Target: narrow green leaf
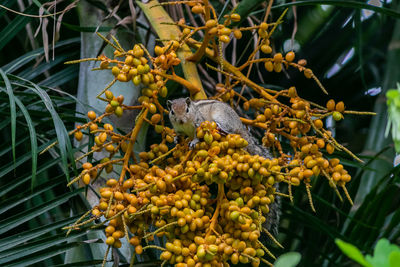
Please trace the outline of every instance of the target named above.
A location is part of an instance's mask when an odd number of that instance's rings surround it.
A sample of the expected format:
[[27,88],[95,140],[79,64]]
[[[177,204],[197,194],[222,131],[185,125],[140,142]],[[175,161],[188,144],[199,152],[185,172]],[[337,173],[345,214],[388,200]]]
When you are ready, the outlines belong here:
[[[19,33],[32,18],[31,17],[23,16],[16,16],[11,22],[6,25],[0,33],[0,50],[17,34]],[[35,11],[35,6],[31,5],[23,11],[25,12],[23,13],[31,14],[34,9]]]
[[29,62],[33,59],[39,56],[41,54],[39,53],[33,53],[35,54],[24,55],[24,57],[20,58],[18,58],[16,62],[8,68],[4,68],[4,69],[6,73],[10,73],[14,70],[19,68],[21,66]]
[[[1,187],[0,188],[0,197],[2,197],[6,194],[19,186],[24,183],[32,179],[32,176],[31,172],[28,176],[17,180],[17,181],[14,180],[10,181],[6,184]],[[46,163],[42,164],[37,172],[37,174],[41,173],[45,171],[55,165],[61,160],[59,159],[55,159],[53,160],[47,161]],[[47,146],[52,143],[49,142],[49,143],[43,146],[43,148]],[[1,173],[1,168],[0,171]]]
[[[80,104],[83,108],[83,110],[89,111],[87,110],[92,110],[99,114],[103,112],[103,111],[100,110],[83,102],[73,95],[61,90],[59,90],[55,88],[43,86],[45,89],[49,90],[54,91],[60,94],[69,96],[74,101],[78,104]],[[87,119],[87,118],[86,114],[84,114],[78,113],[84,116],[81,117],[85,118],[86,121]],[[65,97],[61,97],[61,99],[65,101]]]
[[[0,178],[4,176],[22,164],[31,159],[31,152],[28,152],[23,155],[19,156],[16,160],[15,164],[12,162],[3,165],[0,169]],[[39,150],[46,148],[46,145],[43,145],[39,147]]]
[[18,106],[23,114],[28,126],[29,131],[29,135],[31,143],[32,166],[32,176],[31,183],[33,189],[33,186],[36,182],[37,159],[37,153],[38,149],[37,144],[36,133],[35,128],[28,112],[26,108],[20,100],[16,97],[15,96],[15,101]]
[[[10,152],[12,150],[12,146],[9,145],[9,143],[5,143],[2,148],[0,152],[0,156],[3,156]],[[21,137],[16,139],[16,147],[17,147],[21,144],[26,142],[29,138],[30,137],[26,136],[22,138]],[[0,90],[5,90],[2,88],[0,88]]]
[[[101,265],[103,261],[103,259],[101,259],[97,260],[83,261],[67,264],[63,264],[54,266],[55,267],[75,267],[88,266],[92,266]],[[136,265],[134,266],[136,267]]]
[[42,193],[45,192],[58,185],[65,182],[63,175],[58,175],[59,179],[54,179],[54,178],[47,182],[39,186],[32,192],[28,190],[22,193],[16,195],[12,197],[1,203],[0,208],[0,214],[1,214],[10,209],[20,204],[25,202]]
[[[250,13],[258,7],[261,3],[265,2],[265,0],[243,0],[242,2],[241,0],[237,6],[236,11],[241,17],[241,21],[242,21],[247,18]],[[263,12],[265,12],[264,8],[262,11]],[[238,24],[241,22],[237,23]]]
[[48,248],[48,249],[41,253],[34,255],[27,256],[17,261],[15,261],[6,266],[9,266],[7,267],[18,266],[28,266],[33,264],[55,256],[65,252],[66,251],[72,248],[80,245],[80,243],[76,242],[72,242],[74,243],[70,243],[58,246]]
[[64,171],[69,181],[68,162],[67,157],[69,155],[70,161],[76,173],[76,167],[73,153],[72,152],[72,147],[70,139],[67,131],[64,124],[60,118],[54,107],[50,98],[46,91],[41,88],[36,84],[20,77],[12,75],[13,78],[18,79],[27,83],[31,85],[30,89],[34,91],[43,101],[53,120],[59,145],[62,160],[64,168]]
[[[360,9],[364,9],[371,10],[383,14],[397,18],[400,18],[400,13],[392,9],[371,5],[361,2],[357,1],[343,0],[301,0],[293,2],[277,5],[272,7],[272,9],[285,8],[293,6],[297,6],[318,5],[329,5],[345,7]],[[262,11],[257,11],[252,14],[264,12]]]
[[2,234],[33,218],[34,218],[64,203],[74,196],[80,193],[83,190],[81,189],[75,191],[67,193],[55,199],[45,203],[41,205],[22,212],[10,217],[0,221],[0,234]]
[[366,261],[364,257],[361,253],[358,248],[351,244],[343,241],[339,239],[335,239],[335,242],[337,245],[342,251],[347,256],[363,266],[368,267],[372,267],[372,265]]
[[36,238],[49,233],[50,232],[61,228],[72,223],[78,219],[81,215],[80,215],[69,218],[50,224],[33,229],[25,231],[25,232],[15,234],[2,239],[0,239],[0,252],[6,250],[7,250],[20,244],[27,242],[32,239]]
[[[7,7],[11,7],[13,3],[14,4],[16,1],[14,0],[4,0],[3,2],[2,0],[2,5],[6,6]],[[7,11],[4,9],[0,9],[0,19]]]
[[[28,63],[32,60],[34,59],[33,55],[37,55],[39,56],[43,54],[44,54],[44,50],[42,46],[41,48],[39,48],[24,54],[24,55],[16,59],[1,67],[1,68],[5,70],[6,73],[10,73],[15,70],[23,66]],[[81,38],[73,38],[61,41],[60,41],[55,44],[55,48],[67,47],[75,44],[80,42]]]
[[74,52],[61,54],[59,55],[53,60],[49,62],[43,62],[37,66],[29,68],[26,68],[16,75],[28,80],[32,80],[34,79],[41,74],[53,68],[57,65],[66,61],[71,58],[76,57],[77,54],[80,54],[76,51],[74,51]]
[[41,251],[46,250],[50,247],[52,247],[61,243],[71,241],[78,237],[82,236],[87,234],[87,231],[77,232],[73,233],[66,237],[64,233],[57,235],[40,239],[31,243],[27,243],[9,250],[4,251],[0,253],[0,265],[2,265],[9,262],[35,253]]
[[77,77],[79,73],[79,65],[71,65],[67,67],[65,67],[60,71],[50,76],[46,79],[37,84],[41,85],[45,85],[51,87],[56,87],[62,85],[71,80]]
[[[5,120],[0,122],[0,130],[4,129],[9,124],[11,120],[9,119],[5,119]],[[7,107],[8,109],[8,104]]]
[[[5,84],[8,96],[9,96],[10,109],[11,121],[11,135],[12,147],[13,161],[15,165],[16,158],[15,153],[15,149],[16,129],[16,109],[15,98],[12,87],[9,80],[7,76],[1,68],[0,69],[0,74]],[[1,47],[1,42],[0,45]]]

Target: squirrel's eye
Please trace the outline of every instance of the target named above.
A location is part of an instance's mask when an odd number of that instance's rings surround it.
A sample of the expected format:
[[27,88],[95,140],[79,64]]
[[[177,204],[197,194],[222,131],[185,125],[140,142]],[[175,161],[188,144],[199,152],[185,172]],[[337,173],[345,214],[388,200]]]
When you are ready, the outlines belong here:
[[171,108],[170,112],[173,116],[174,114],[174,112]]
[[189,107],[186,108],[186,113],[189,113]]

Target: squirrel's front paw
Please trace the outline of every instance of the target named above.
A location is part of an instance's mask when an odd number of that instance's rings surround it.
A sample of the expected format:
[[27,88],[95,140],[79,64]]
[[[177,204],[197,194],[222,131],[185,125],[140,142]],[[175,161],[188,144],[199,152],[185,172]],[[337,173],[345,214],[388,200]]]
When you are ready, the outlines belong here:
[[175,145],[179,143],[179,137],[180,136],[176,135],[174,136],[174,140],[173,140]]
[[198,138],[194,138],[190,143],[189,141],[189,149],[193,150],[195,147],[198,142],[199,144],[199,139]]

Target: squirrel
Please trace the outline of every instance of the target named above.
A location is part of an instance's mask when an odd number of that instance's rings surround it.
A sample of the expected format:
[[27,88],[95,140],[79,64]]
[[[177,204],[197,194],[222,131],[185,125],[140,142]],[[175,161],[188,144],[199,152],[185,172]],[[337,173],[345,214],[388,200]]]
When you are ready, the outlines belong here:
[[[203,100],[193,101],[189,98],[180,98],[167,101],[167,106],[169,110],[169,118],[174,129],[177,135],[182,135],[190,137],[192,140],[189,145],[192,148],[199,141],[196,136],[196,130],[203,121],[214,121],[221,132],[225,134],[238,134],[248,142],[246,149],[250,154],[254,155],[256,154],[266,158],[273,158],[268,149],[259,144],[257,140],[247,129],[242,123],[238,114],[226,103],[216,100]],[[280,201],[278,197],[271,205],[269,214],[264,226],[265,226],[269,232],[270,230],[277,236],[280,216]],[[276,183],[275,185],[276,190],[278,190]]]

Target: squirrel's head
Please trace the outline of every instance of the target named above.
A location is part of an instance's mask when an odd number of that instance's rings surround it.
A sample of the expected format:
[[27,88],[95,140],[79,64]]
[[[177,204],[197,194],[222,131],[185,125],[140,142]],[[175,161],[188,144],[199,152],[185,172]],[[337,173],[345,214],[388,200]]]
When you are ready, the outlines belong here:
[[190,114],[192,100],[188,97],[186,98],[181,98],[167,101],[167,105],[169,112],[169,117],[171,121],[171,123],[185,124],[186,123],[191,119]]

